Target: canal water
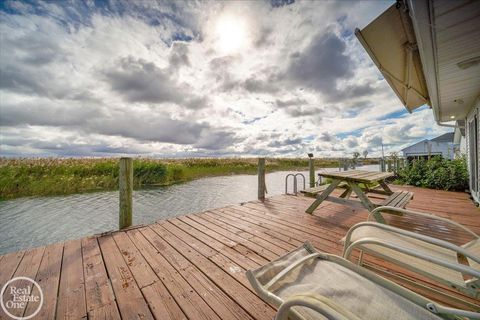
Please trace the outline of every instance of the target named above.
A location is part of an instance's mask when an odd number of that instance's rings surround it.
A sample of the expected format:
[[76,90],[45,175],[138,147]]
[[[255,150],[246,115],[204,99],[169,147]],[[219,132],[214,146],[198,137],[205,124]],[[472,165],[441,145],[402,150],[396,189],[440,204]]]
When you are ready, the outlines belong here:
[[[55,197],[41,197],[23,198],[0,202],[0,255],[10,252],[90,235],[117,229],[118,225],[118,191],[89,193]],[[134,191],[133,198],[133,224],[148,224],[160,219],[167,219],[173,217],[253,200],[257,199],[257,175],[233,175],[227,176],[204,178],[181,184],[165,187],[159,187]],[[285,190],[285,178],[287,174],[292,172],[282,171],[266,174],[267,196],[283,194]],[[378,165],[370,165],[359,168],[366,170],[378,170]],[[335,172],[336,168],[320,169]],[[308,181],[308,171],[303,172]],[[290,193],[292,184],[290,179]]]

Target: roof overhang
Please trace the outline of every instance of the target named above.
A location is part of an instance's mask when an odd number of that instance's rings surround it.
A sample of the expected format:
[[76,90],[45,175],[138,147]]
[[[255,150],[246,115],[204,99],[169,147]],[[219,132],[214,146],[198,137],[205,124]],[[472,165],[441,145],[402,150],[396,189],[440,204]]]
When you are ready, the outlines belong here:
[[358,39],[393,90],[406,108],[410,112],[415,109],[430,102],[428,92],[418,48],[412,23],[405,5],[401,2],[397,2],[363,29],[362,30],[356,29],[355,33]]
[[408,6],[420,54],[431,103],[437,123],[464,119],[473,107],[475,101],[480,95],[480,1],[459,0],[455,1],[423,0],[408,0]]
[[405,107],[409,112],[426,103],[433,108],[435,119],[439,125],[454,126],[440,123],[464,119],[474,105],[475,101],[480,95],[480,1],[459,0],[455,1],[425,0],[396,0],[398,1],[362,30],[356,30],[357,37]]

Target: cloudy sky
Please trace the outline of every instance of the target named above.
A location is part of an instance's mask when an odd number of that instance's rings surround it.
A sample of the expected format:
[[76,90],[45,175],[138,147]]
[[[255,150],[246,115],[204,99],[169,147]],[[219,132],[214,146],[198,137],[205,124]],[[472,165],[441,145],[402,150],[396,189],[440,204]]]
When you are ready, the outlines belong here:
[[363,28],[394,1],[333,1],[297,2],[276,0],[260,2],[126,1],[77,1],[32,2],[0,1],[0,156],[117,156],[126,154],[161,157],[222,156],[302,156],[312,151],[318,156],[341,156],[368,150],[370,155],[378,155],[383,141],[387,154],[414,142],[449,131],[434,124],[432,111],[425,107],[412,114],[408,114],[366,54],[353,34],[355,27]]

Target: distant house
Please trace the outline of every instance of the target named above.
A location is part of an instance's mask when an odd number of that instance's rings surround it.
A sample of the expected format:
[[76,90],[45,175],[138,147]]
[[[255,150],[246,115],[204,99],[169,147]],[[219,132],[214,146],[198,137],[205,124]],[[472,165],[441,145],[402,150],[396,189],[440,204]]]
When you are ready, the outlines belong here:
[[422,158],[427,159],[432,156],[440,156],[446,159],[454,159],[455,155],[458,151],[459,145],[454,143],[454,132],[450,132],[437,137],[430,140],[426,139],[416,143],[403,149],[402,148],[403,156],[409,160]]

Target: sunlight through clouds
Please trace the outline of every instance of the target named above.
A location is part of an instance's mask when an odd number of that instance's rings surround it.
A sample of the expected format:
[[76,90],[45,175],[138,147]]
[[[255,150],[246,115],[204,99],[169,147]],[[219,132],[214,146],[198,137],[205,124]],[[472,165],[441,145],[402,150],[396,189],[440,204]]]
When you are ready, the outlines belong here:
[[222,14],[216,22],[215,27],[215,41],[219,41],[217,45],[221,53],[225,54],[229,54],[238,52],[238,51],[247,49],[249,42],[249,29],[244,17],[238,16],[231,14]]
[[371,156],[379,155],[382,140],[394,152],[406,144],[442,133],[447,129],[434,126],[431,110],[423,109],[409,116],[353,35],[354,27],[362,27],[391,5],[393,1],[352,2],[348,1],[286,2],[276,1],[202,2],[122,1],[94,3],[24,2],[7,1],[0,8],[1,43],[0,58],[0,152],[1,156],[58,155],[86,156],[137,155],[168,157],[214,156],[254,156],[262,153],[271,156],[303,156],[311,150],[319,156],[339,156],[368,149]]

